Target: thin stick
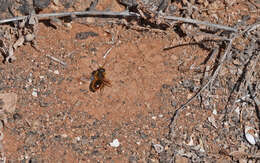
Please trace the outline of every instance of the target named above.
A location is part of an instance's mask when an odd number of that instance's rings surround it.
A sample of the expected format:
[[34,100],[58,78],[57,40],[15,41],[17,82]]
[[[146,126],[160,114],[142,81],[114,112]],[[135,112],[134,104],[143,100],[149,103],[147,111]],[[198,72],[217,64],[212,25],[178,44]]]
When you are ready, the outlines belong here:
[[251,31],[256,29],[260,27],[260,23],[256,23],[252,25],[251,25],[247,28],[246,28],[244,32],[248,32],[247,33],[251,32]]
[[[139,17],[139,14],[132,12],[125,11],[121,12],[101,11],[84,11],[80,12],[71,12],[53,13],[41,14],[35,15],[39,20],[48,18],[53,17],[59,17],[76,16],[103,16],[120,17]],[[14,21],[22,20],[27,18],[29,16],[18,16],[20,17],[15,17],[7,19],[1,20],[0,19],[0,24],[6,23]]]
[[52,56],[48,55],[46,55],[46,56],[54,61],[59,63],[63,65],[63,66],[67,66],[68,65],[64,62]]
[[251,97],[253,100],[255,104],[257,116],[259,120],[260,118],[260,109],[259,111],[260,105],[260,100],[256,97],[258,96],[254,95],[253,90],[252,92],[253,89],[251,85],[249,85],[249,92],[251,96]]
[[210,23],[211,22],[197,20],[193,19],[179,17],[171,16],[162,16],[162,18],[170,20],[179,21],[187,23],[198,24],[209,26],[216,28],[225,30],[235,32],[239,31],[235,28],[230,27],[222,25]]
[[232,44],[234,40],[237,36],[236,34],[235,36],[233,36],[229,43],[227,48],[226,48],[225,52],[220,61],[220,63],[210,79],[200,90],[185,103],[181,105],[182,106],[178,108],[174,113],[172,118],[171,119],[171,124],[170,122],[171,129],[171,133],[173,133],[174,127],[172,127],[174,124],[175,120],[178,115],[179,111],[183,110],[185,107],[186,106],[192,102],[193,100],[194,99],[201,94],[201,93],[210,83],[214,81],[223,64],[225,59],[226,59],[227,55],[230,51],[232,46]]
[[106,52],[103,57],[105,59],[110,52],[112,50],[113,46],[109,48]]

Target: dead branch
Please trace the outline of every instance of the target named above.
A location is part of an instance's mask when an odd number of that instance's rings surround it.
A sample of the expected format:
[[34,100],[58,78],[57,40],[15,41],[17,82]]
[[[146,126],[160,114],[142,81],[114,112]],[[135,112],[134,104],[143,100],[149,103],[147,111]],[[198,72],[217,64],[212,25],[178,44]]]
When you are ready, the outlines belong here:
[[59,63],[64,66],[67,66],[67,63],[64,62],[59,59],[49,55],[46,55],[47,57],[54,61]]
[[220,64],[218,66],[210,79],[200,90],[185,103],[181,105],[182,106],[175,110],[175,111],[172,118],[171,119],[170,127],[171,129],[171,133],[174,133],[174,128],[176,117],[177,117],[179,112],[182,110],[189,104],[197,97],[200,95],[203,90],[209,86],[209,84],[213,82],[217,76],[225,60],[231,49],[233,41],[237,38],[238,34],[235,35],[231,38],[229,43],[226,49],[224,54],[223,55],[220,60]]
[[[194,99],[200,95],[202,91],[206,89],[209,85],[210,84],[214,81],[218,74],[225,60],[231,49],[233,41],[237,38],[246,33],[248,33],[260,27],[260,24],[258,23],[256,23],[249,26],[242,31],[238,33],[239,32],[235,32],[235,34],[232,34],[230,41],[225,51],[225,52],[220,60],[220,63],[213,74],[209,81],[193,96],[185,103],[181,105],[178,109],[176,109],[171,119],[170,126],[171,131],[169,132],[172,134],[174,134],[174,132],[175,126],[174,128],[176,117],[177,117],[179,112],[184,109],[187,105],[191,103]],[[259,101],[257,99],[255,102],[257,106],[259,105]],[[258,60],[258,59],[259,58],[255,59]]]
[[197,20],[188,18],[177,17],[173,16],[161,16],[162,18],[170,20],[179,21],[187,23],[196,24],[204,25],[216,28],[221,29],[228,31],[236,32],[239,31],[235,28],[230,27],[222,25],[210,23],[211,22]]
[[[79,16],[103,16],[120,17],[139,17],[139,14],[133,13],[135,12],[130,12],[126,11],[120,12],[102,11],[84,11],[80,12],[70,12],[56,13],[52,13],[42,14],[34,15],[40,20],[48,19],[51,17],[57,17],[62,18],[60,17],[65,17],[72,16],[70,17]],[[30,15],[28,16],[22,16],[10,18],[8,19],[0,20],[0,24],[7,23],[20,20],[23,20],[29,17]]]
[[[120,17],[132,17],[139,18],[141,17],[140,14],[133,12],[125,11],[121,12],[101,11],[94,11],[90,10],[92,11],[81,11],[73,12],[53,13],[42,14],[34,15],[40,20],[48,19],[52,17],[65,17],[72,16],[70,17],[81,16],[101,16]],[[209,26],[216,28],[234,32],[235,32],[239,31],[235,28],[230,27],[222,25],[210,23],[210,22],[203,21],[192,19],[179,17],[171,16],[160,16],[161,18],[170,20],[179,21],[186,23],[199,24]],[[28,16],[22,16],[10,18],[8,19],[0,20],[0,24],[7,23],[20,20],[23,20],[29,17],[30,15]]]

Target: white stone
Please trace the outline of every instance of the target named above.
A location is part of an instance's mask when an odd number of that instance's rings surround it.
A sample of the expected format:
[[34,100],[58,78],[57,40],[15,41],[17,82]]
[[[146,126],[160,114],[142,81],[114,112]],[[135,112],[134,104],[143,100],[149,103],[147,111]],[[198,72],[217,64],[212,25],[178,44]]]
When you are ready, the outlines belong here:
[[80,141],[82,139],[78,136],[74,139],[76,139],[76,141]]
[[213,111],[214,116],[215,115],[217,115],[217,110],[215,108]]
[[118,140],[119,139],[114,139],[113,142],[110,143],[110,146],[115,147],[119,147],[120,143]]
[[37,90],[35,89],[33,89],[32,96],[37,97],[38,95]]
[[59,75],[59,71],[58,70],[54,70],[54,74],[55,74]]
[[245,136],[247,140],[251,145],[255,145],[256,143],[254,136],[250,135],[252,134],[246,133]]

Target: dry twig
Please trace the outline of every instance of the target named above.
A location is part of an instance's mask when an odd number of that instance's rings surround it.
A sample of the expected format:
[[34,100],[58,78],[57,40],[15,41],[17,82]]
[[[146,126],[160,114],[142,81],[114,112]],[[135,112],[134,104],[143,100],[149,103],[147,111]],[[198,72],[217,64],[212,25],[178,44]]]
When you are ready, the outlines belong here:
[[109,48],[106,52],[103,57],[105,59],[110,52],[112,50],[113,46]]
[[59,63],[63,65],[63,66],[67,66],[68,65],[64,62],[52,56],[48,55],[46,55],[46,56],[54,61]]
[[[225,60],[231,49],[233,41],[238,37],[246,33],[248,33],[253,30],[257,29],[259,26],[260,28],[259,23],[255,23],[255,24],[249,26],[245,29],[242,32],[233,34],[232,38],[231,38],[229,43],[226,49],[224,54],[223,55],[220,60],[220,63],[213,74],[209,81],[193,96],[185,103],[180,106],[174,113],[171,119],[170,127],[171,129],[171,134],[173,134],[175,128],[174,127],[176,118],[178,115],[179,111],[183,110],[185,107],[186,106],[191,103],[194,99],[200,95],[203,90],[209,86],[209,84],[213,82],[218,74]],[[260,103],[258,102],[256,105],[257,105]]]
[[[119,17],[139,17],[139,14],[133,13],[135,12],[130,12],[126,11],[120,12],[102,11],[83,11],[81,12],[72,12],[54,13],[42,14],[34,15],[40,20],[42,20],[47,19],[51,17],[65,17],[72,16],[70,17],[79,16],[102,16]],[[1,20],[0,19],[0,24],[7,23],[11,22],[25,19],[29,17],[30,15],[28,16],[21,16],[7,19]]]
[[179,17],[171,16],[161,16],[162,18],[170,20],[179,21],[187,23],[196,24],[204,25],[216,28],[221,29],[228,31],[236,32],[239,31],[235,28],[230,27],[222,25],[210,23],[210,22],[203,21],[192,19]]
[[178,115],[179,111],[183,110],[186,106],[192,102],[193,100],[194,99],[199,96],[204,89],[208,87],[208,85],[214,81],[224,62],[231,49],[232,45],[233,42],[238,35],[237,33],[236,35],[232,37],[226,49],[224,54],[223,55],[220,60],[220,64],[218,66],[210,79],[200,90],[185,103],[181,105],[182,106],[178,108],[174,113],[172,118],[171,119],[170,127],[171,129],[171,133],[174,133],[174,127],[176,118]]
[[[133,12],[125,11],[121,12],[101,11],[95,11],[91,10],[89,11],[85,11],[71,12],[55,13],[41,14],[35,15],[39,20],[48,19],[51,17],[65,17],[72,16],[70,17],[81,16],[99,16],[118,17],[132,17],[139,18],[141,17],[140,14]],[[180,21],[186,23],[199,24],[209,26],[216,28],[234,32],[235,32],[239,31],[235,28],[230,27],[222,25],[210,23],[209,22],[192,19],[179,17],[171,16],[161,16],[157,18],[169,19],[168,20]],[[23,20],[29,17],[30,15],[28,16],[21,16],[7,19],[1,20],[0,19],[0,24],[7,23],[20,20]]]

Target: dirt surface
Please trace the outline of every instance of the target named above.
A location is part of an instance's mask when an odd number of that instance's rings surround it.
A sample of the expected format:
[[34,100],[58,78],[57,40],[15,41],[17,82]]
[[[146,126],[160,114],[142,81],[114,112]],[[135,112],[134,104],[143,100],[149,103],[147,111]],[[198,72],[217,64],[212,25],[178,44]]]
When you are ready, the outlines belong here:
[[[9,161],[54,162],[172,162],[180,163],[197,162],[259,162],[260,156],[259,147],[259,117],[257,117],[257,104],[248,96],[247,87],[242,85],[248,80],[247,86],[252,85],[256,93],[255,97],[259,99],[260,85],[260,61],[253,62],[259,58],[259,36],[251,56],[252,61],[248,63],[250,57],[246,51],[252,43],[251,38],[241,37],[235,40],[231,51],[210,89],[206,89],[196,98],[180,112],[173,131],[171,120],[176,109],[186,102],[206,83],[229,43],[220,40],[198,44],[203,34],[193,35],[185,30],[189,29],[196,33],[195,27],[187,24],[181,24],[172,28],[158,25],[139,22],[135,20],[128,20],[113,18],[75,18],[68,22],[64,20],[39,21],[34,43],[28,42],[17,48],[14,53],[16,60],[10,63],[1,63],[0,68],[0,93],[15,92],[18,98],[15,111],[7,113],[7,121],[3,130],[4,137],[2,141],[4,157]],[[187,1],[170,3],[165,13],[202,20],[234,27],[253,24],[259,20],[259,1],[207,1]],[[17,16],[26,14],[25,10],[33,9],[32,4],[36,5],[36,13],[45,13],[69,11],[82,11],[91,6],[91,1],[61,1],[49,1],[21,3],[11,5],[8,1],[0,10],[0,15],[2,19],[9,17],[13,14],[8,13],[8,7]],[[106,78],[110,80],[112,85],[94,93],[89,90],[89,85],[91,81],[91,73],[103,64],[106,71]],[[124,11],[126,7],[116,1],[108,0],[102,0],[95,6],[96,10]],[[1,28],[1,36],[18,27],[13,24],[3,24]],[[248,128],[256,140],[255,144],[250,143],[246,138]],[[253,70],[251,76],[244,75],[242,79],[244,68]],[[164,50],[164,48],[182,44],[188,44]],[[211,56],[214,50],[219,48],[220,53]],[[239,91],[235,90],[238,83],[242,83]],[[212,34],[223,36],[219,30]],[[19,37],[10,33],[12,39]],[[63,62],[58,62],[50,57],[54,57]],[[112,50],[103,58],[108,49]]]

